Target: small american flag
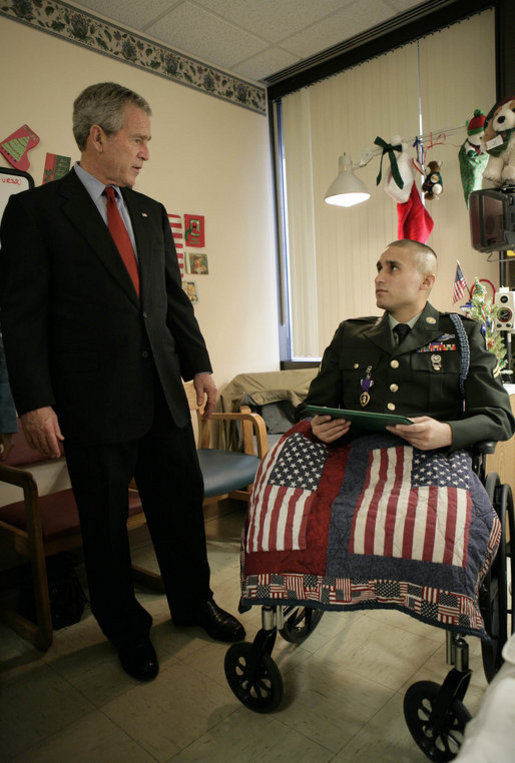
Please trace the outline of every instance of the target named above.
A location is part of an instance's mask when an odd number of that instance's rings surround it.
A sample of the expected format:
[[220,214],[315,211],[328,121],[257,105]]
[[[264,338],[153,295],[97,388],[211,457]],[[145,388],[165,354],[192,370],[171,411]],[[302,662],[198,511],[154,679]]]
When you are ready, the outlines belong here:
[[455,277],[453,287],[453,304],[463,298],[465,291],[468,287],[463,273],[460,264],[457,260],[457,265]]
[[181,215],[172,214],[168,214],[169,223],[173,237],[177,255],[181,276],[182,279],[185,275],[184,254],[184,249],[183,224]]
[[299,550],[305,548],[306,527],[310,509],[316,494],[328,453],[327,447],[321,443],[314,443],[299,433],[294,433],[278,443],[267,455],[260,469],[260,475],[253,489],[249,510],[249,525],[247,533],[247,552],[266,551]]
[[471,502],[468,464],[464,452],[451,453],[446,459],[431,451],[427,453],[403,446],[375,449],[369,452],[369,462],[361,492],[353,519],[349,551],[353,553],[435,562],[463,567],[467,564],[468,539],[471,520]]

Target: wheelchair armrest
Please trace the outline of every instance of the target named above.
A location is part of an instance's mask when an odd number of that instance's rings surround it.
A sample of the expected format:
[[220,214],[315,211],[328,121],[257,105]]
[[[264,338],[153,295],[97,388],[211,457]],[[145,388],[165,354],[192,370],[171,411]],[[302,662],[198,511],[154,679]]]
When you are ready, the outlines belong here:
[[496,441],[490,441],[486,440],[474,443],[472,447],[473,454],[481,455],[494,454],[497,443]]
[[472,468],[483,484],[485,483],[486,477],[486,459],[488,454],[494,454],[497,442],[488,440],[475,442],[471,449],[472,459]]

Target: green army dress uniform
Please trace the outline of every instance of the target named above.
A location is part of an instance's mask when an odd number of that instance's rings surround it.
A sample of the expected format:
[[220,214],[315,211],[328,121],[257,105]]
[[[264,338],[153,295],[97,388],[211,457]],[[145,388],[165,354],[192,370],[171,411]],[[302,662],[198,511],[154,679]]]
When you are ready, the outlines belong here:
[[[486,350],[479,322],[454,314],[469,339],[461,342],[450,313],[441,313],[427,303],[416,324],[400,345],[394,343],[387,313],[381,318],[367,317],[347,320],[341,323],[324,355],[318,376],[312,381],[307,397],[296,412],[299,418],[305,416],[304,406],[308,404],[384,413],[395,413],[411,417],[425,415],[450,424],[452,431],[452,449],[464,448],[480,440],[508,440],[515,430],[515,423],[511,412],[509,398],[501,383],[497,361],[494,355]],[[464,396],[460,390],[460,371],[463,365],[468,367],[464,384]],[[365,388],[369,395],[362,395]]]

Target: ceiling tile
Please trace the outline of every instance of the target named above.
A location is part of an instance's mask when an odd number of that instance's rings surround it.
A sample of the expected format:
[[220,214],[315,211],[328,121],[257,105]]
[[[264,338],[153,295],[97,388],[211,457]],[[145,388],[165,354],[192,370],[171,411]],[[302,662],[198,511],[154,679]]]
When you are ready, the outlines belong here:
[[281,47],[301,57],[306,58],[356,35],[392,16],[392,11],[383,0],[356,0],[353,4],[332,15],[328,18],[314,24],[300,32],[281,41]]
[[263,79],[280,70],[293,65],[299,60],[298,57],[277,47],[272,47],[258,54],[239,64],[233,65],[231,70],[238,76],[256,81]]
[[226,68],[237,62],[256,54],[268,46],[266,42],[201,8],[189,2],[184,2],[157,22],[146,28],[147,32],[170,46],[203,60]]
[[147,24],[157,18],[164,12],[177,4],[177,0],[148,0],[143,3],[139,0],[80,0],[80,4],[94,12],[97,11],[105,17],[122,24],[131,27],[136,30],[143,30]]
[[286,0],[195,0],[198,4],[218,15],[272,42],[288,37],[309,25],[348,5],[355,0]]

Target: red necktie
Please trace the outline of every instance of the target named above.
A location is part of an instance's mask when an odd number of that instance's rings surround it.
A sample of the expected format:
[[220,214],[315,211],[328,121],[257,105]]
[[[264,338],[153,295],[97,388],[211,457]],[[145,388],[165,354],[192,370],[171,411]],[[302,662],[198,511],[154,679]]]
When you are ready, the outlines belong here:
[[139,272],[135,255],[128,233],[117,206],[114,188],[107,185],[104,192],[107,198],[107,217],[109,230],[121,257],[132,280],[138,297],[140,296]]

